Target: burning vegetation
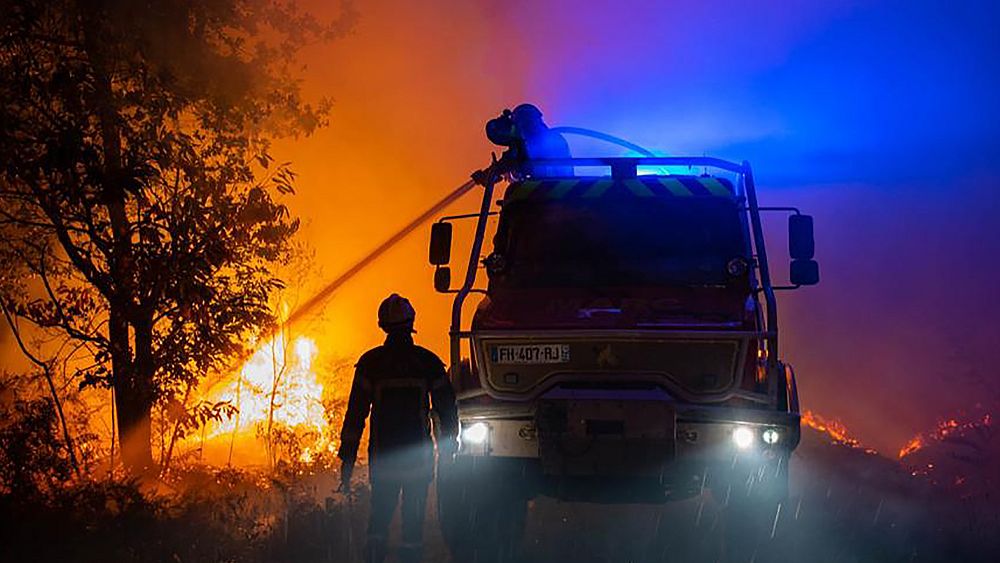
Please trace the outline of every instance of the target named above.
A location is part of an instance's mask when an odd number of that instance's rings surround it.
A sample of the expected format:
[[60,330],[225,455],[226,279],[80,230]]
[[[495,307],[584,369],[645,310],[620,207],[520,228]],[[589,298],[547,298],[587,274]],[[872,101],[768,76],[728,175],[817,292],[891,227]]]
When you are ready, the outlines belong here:
[[946,489],[956,496],[972,500],[990,496],[997,485],[997,477],[1000,473],[1000,447],[993,413],[981,412],[975,415],[967,415],[961,419],[951,418],[941,421],[930,433],[915,435],[899,453],[899,460],[914,476],[928,481],[937,487]]
[[[349,561],[357,555],[365,515],[356,499],[334,494],[331,467],[350,377],[349,366],[307,334],[294,333],[280,295],[290,282],[283,269],[293,256],[299,224],[283,202],[294,192],[295,173],[270,155],[271,142],[285,135],[308,134],[325,123],[329,102],[303,99],[294,54],[309,42],[325,40],[344,30],[348,20],[323,25],[289,3],[258,0],[203,2],[54,1],[3,2],[0,32],[0,155],[0,310],[24,365],[0,373],[0,539],[5,561]],[[999,473],[995,421],[989,414],[964,422],[949,420],[928,434],[917,436],[891,461],[865,446],[840,423],[808,411],[801,417],[807,433],[801,473],[763,548],[770,554],[786,538],[796,539],[780,559],[818,560],[832,548],[836,560],[865,559],[934,560],[951,541],[968,561],[995,546],[996,508],[987,502]],[[695,515],[683,522],[705,546],[719,541],[720,531],[701,494]],[[827,538],[799,542],[817,529],[858,542],[854,553]],[[658,561],[676,553],[634,548],[638,559]],[[953,529],[951,515],[970,507],[975,520]],[[657,526],[648,545],[659,547],[672,532]],[[904,506],[900,498],[931,498],[935,505]],[[875,506],[856,501],[862,480]],[[928,523],[911,515],[925,508],[940,519]],[[564,532],[570,551],[581,536],[575,528]],[[439,543],[427,551],[437,561],[448,557]],[[534,522],[536,535],[544,538],[552,529]],[[603,512],[595,524],[617,529]]]
[[809,410],[805,410],[801,416],[801,423],[807,427],[826,435],[832,443],[859,449],[873,455],[878,454],[875,450],[865,446],[856,438],[852,436],[844,424],[834,419],[827,419],[820,415]]
[[904,447],[899,451],[898,458],[902,460],[911,454],[915,454],[930,444],[945,442],[972,443],[971,441],[975,435],[986,434],[992,434],[993,416],[988,413],[974,419],[961,422],[953,418],[941,421],[935,429],[927,435],[919,434],[910,439]]
[[[342,402],[346,393],[344,386],[327,390],[314,364],[318,354],[316,342],[311,338],[300,336],[290,340],[281,333],[262,344],[237,373],[205,390],[205,401],[226,403],[233,406],[233,416],[209,422],[204,429],[205,448],[228,449],[226,463],[231,465],[233,448],[239,443],[239,465],[248,465],[254,462],[274,466],[281,462],[299,461],[307,464],[334,455],[337,442],[331,432],[335,425],[331,424],[337,402]],[[254,445],[262,443],[265,447],[266,459],[254,456]]]
[[[0,508],[4,560],[202,560],[217,552],[223,560],[301,559],[273,547],[275,538],[287,539],[289,520],[316,507],[314,495],[305,495],[305,477],[323,466],[335,444],[329,421],[338,415],[337,360],[321,356],[314,341],[278,325],[275,302],[287,285],[286,267],[296,248],[299,222],[285,206],[297,180],[288,163],[276,162],[269,149],[276,138],[309,134],[325,123],[329,102],[303,96],[296,55],[304,46],[329,39],[344,31],[350,19],[321,23],[293,3],[250,0],[195,2],[97,0],[93,2],[17,0],[0,4],[0,93],[6,101],[0,110],[0,308],[4,324],[4,370],[0,375]],[[242,369],[231,366],[254,343],[264,341]],[[42,539],[59,529],[59,543]],[[8,351],[21,359],[7,365]]]

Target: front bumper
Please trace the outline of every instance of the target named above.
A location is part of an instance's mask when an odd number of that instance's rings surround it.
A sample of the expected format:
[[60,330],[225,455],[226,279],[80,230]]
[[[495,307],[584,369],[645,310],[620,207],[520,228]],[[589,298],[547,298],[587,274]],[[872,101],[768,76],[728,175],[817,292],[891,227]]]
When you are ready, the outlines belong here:
[[[643,474],[670,471],[672,467],[726,462],[737,456],[744,458],[760,457],[765,459],[792,452],[798,444],[800,435],[799,414],[723,407],[679,405],[673,403],[641,405],[637,402],[581,401],[582,405],[566,405],[568,423],[562,428],[538,418],[548,413],[541,403],[508,407],[461,408],[460,456],[540,460],[545,473],[566,475]],[[630,472],[629,464],[640,461],[641,471]],[[649,464],[658,460],[660,465],[654,472]]]
[[[607,431],[618,429],[615,419],[589,425],[592,432],[587,435],[587,420],[576,420],[577,433],[557,434],[555,441],[539,429],[538,413],[506,412],[496,409],[461,412],[462,439],[457,460],[490,487],[502,483],[516,483],[530,498],[539,494],[564,500],[604,503],[663,503],[689,498],[709,490],[723,500],[745,489],[772,491],[777,497],[787,490],[787,462],[799,439],[799,418],[793,415],[722,408],[671,409],[669,404],[660,407],[673,416],[646,435],[631,433],[628,423],[649,418],[657,409],[643,408],[634,401],[619,413],[627,413],[621,437]],[[763,438],[769,433],[771,444]],[[595,417],[601,410],[588,413]]]

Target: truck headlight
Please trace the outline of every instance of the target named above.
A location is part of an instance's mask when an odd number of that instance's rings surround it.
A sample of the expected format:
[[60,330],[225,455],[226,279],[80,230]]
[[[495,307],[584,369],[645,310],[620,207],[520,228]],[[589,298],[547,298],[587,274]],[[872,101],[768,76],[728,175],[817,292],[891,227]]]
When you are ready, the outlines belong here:
[[486,442],[489,434],[489,426],[483,422],[476,422],[468,426],[462,428],[461,433],[461,439],[463,443],[473,445],[480,445]]
[[746,449],[752,446],[755,440],[755,434],[751,429],[745,426],[738,426],[733,431],[732,436],[734,444],[740,449]]
[[762,434],[762,439],[765,443],[769,445],[773,445],[777,443],[780,439],[780,433],[777,429],[769,428],[764,430]]

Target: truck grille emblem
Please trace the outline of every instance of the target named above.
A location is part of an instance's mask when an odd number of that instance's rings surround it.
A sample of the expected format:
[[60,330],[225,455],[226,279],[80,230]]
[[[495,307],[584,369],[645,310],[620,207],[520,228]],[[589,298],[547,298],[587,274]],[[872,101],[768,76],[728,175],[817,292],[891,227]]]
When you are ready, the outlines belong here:
[[613,368],[618,366],[619,360],[614,353],[610,344],[607,344],[600,348],[597,354],[597,363],[600,368]]

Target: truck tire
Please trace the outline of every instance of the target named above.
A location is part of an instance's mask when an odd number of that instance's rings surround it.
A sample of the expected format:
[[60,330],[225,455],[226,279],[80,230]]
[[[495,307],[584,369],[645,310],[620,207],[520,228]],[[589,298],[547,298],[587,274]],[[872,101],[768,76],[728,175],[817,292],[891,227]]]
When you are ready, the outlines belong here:
[[459,459],[439,473],[438,486],[438,514],[443,536],[452,555],[452,561],[463,563],[507,563],[519,561],[527,507],[527,495],[523,488],[511,479],[504,479],[503,474],[490,471],[489,465],[476,463],[467,459]]
[[788,496],[788,452],[783,452],[773,459],[754,462],[737,462],[730,467],[717,472],[713,483],[710,487],[716,503],[720,505],[720,512],[722,519],[722,561],[733,563],[753,561],[780,561],[776,540],[783,515],[787,517],[785,504]]

